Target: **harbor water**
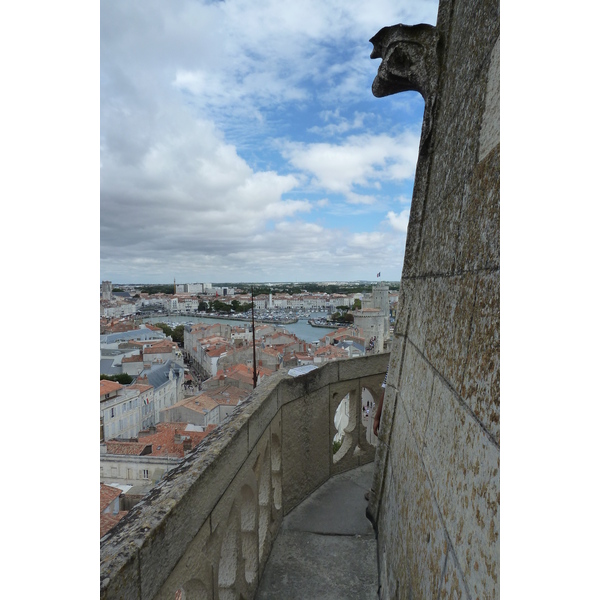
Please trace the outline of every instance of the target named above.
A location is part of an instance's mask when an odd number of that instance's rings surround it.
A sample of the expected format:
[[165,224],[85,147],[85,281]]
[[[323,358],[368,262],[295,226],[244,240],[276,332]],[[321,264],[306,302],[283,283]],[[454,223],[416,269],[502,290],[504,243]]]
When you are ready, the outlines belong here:
[[[301,318],[295,323],[276,325],[276,327],[286,330],[303,340],[311,343],[317,341],[328,333],[336,331],[336,327],[331,328],[315,327],[309,324],[307,319]],[[200,322],[209,324],[220,323],[225,323],[233,326],[237,324],[250,324],[250,321],[234,319],[226,319],[210,318],[186,315],[162,315],[143,319],[144,322],[155,323],[161,322],[169,324],[172,323],[195,323]],[[310,316],[316,318],[323,317],[323,314],[316,313]],[[257,321],[256,326],[261,325]]]

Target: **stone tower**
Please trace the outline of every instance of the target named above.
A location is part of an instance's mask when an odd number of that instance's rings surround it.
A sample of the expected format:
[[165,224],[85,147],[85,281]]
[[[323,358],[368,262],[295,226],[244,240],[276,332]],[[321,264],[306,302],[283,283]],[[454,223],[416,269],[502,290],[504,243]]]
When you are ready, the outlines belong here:
[[372,38],[374,58],[383,59],[372,87],[377,98],[408,90],[420,91],[426,103],[408,230],[404,263],[376,458],[375,473],[368,511],[377,531],[381,587],[380,598],[499,598],[499,475],[500,435],[499,366],[499,162],[499,0],[440,0],[436,26],[424,25],[385,27]]
[[103,281],[102,284],[102,300],[111,300],[112,296],[112,283],[109,281]]

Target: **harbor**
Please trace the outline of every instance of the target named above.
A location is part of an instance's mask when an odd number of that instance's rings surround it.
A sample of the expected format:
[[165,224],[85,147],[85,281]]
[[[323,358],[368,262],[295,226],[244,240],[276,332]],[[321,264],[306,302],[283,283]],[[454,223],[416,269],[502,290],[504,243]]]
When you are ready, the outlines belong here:
[[[302,313],[288,322],[277,322],[269,321],[264,317],[255,317],[255,324],[271,324],[286,330],[307,342],[313,343],[326,334],[337,330],[338,326],[334,324],[327,326],[323,317],[323,313]],[[227,315],[187,314],[174,314],[155,314],[150,317],[143,317],[142,322],[154,323],[163,322],[173,328],[178,325],[200,323],[211,323],[218,322],[232,324],[251,324],[251,316],[231,317]],[[322,322],[318,325],[311,325],[309,321]]]

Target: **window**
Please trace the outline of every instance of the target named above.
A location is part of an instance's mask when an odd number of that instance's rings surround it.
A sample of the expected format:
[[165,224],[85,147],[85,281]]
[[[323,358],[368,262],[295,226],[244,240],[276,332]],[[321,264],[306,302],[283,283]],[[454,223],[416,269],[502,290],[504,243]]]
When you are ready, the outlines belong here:
[[144,469],[143,472],[143,478],[145,479],[149,479],[149,471],[146,469]]

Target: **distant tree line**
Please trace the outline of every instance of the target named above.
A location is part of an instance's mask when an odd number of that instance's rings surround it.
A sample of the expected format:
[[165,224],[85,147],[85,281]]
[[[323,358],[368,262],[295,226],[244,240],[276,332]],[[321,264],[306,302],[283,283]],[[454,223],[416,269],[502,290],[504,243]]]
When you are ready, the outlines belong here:
[[[339,294],[370,293],[372,290],[373,282],[357,282],[333,284],[316,283],[288,284],[274,284],[270,286],[263,284],[235,283],[225,284],[212,284],[218,287],[234,287],[249,294],[251,286],[253,286],[255,295],[274,293],[298,294],[303,292],[314,293],[320,292],[330,294],[341,293]],[[386,282],[391,288],[395,288],[399,287],[399,282]]]
[[200,301],[198,307],[198,311],[211,313],[215,312],[234,313],[244,313],[252,309],[252,303],[242,303],[235,299],[229,304],[216,299],[212,301]]
[[[214,283],[212,287],[222,287],[235,288],[249,294],[253,286],[255,295],[274,293],[298,294],[303,292],[314,293],[320,292],[330,294],[338,293],[342,294],[363,293],[371,292],[373,284],[373,282],[356,282],[328,284],[316,282],[311,282],[298,284],[286,283],[267,285],[263,283],[232,283]],[[147,284],[140,287],[140,292],[150,294],[173,294],[173,284]],[[384,282],[391,288],[399,288],[399,282],[393,281],[389,282]]]
[[159,293],[168,294],[173,294],[174,288],[173,284],[157,284],[155,285],[145,285],[140,288],[140,293],[155,294],[161,294]]

